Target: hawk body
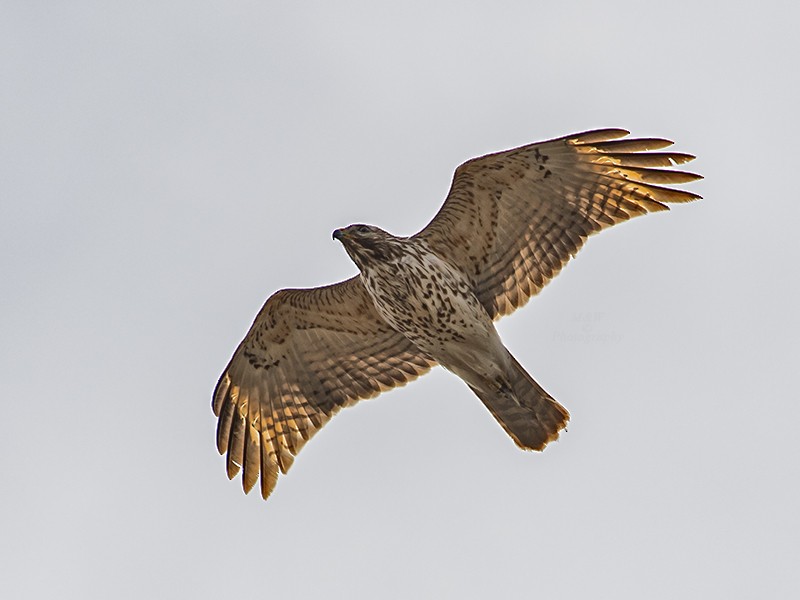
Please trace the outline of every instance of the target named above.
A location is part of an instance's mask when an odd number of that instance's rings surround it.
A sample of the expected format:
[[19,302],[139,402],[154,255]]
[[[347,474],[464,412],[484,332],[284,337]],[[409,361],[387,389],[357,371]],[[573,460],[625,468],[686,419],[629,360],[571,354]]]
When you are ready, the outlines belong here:
[[[388,324],[411,340],[422,352],[434,357],[441,353],[447,345],[461,344],[469,340],[485,343],[489,334],[494,331],[491,320],[473,292],[473,285],[466,275],[434,253],[421,239],[395,237],[375,227],[356,225],[333,233],[341,241],[361,271],[360,277],[378,312]],[[392,247],[391,260],[374,260],[370,254],[362,253],[363,245],[386,245]]]
[[665,185],[692,181],[700,176],[668,168],[692,160],[692,155],[670,152],[648,152],[664,148],[672,143],[658,138],[619,140],[627,131],[611,129],[577,134],[470,160],[457,168],[448,197],[430,224],[414,236],[401,238],[369,225],[354,225],[334,231],[361,273],[348,281],[321,288],[279,291],[267,301],[218,382],[212,407],[218,416],[217,443],[220,453],[226,453],[229,478],[243,468],[243,488],[248,492],[260,478],[262,496],[266,498],[306,441],[342,407],[415,379],[438,363],[462,378],[516,443],[524,449],[542,450],[566,424],[570,415],[520,365],[501,342],[493,321],[522,305],[556,275],[592,234],[635,216],[667,208],[666,203],[690,201],[700,196]]
[[542,450],[549,441],[557,438],[559,430],[565,426],[570,415],[531,378],[505,348],[488,313],[473,292],[474,284],[469,276],[439,256],[421,238],[398,238],[376,227],[361,225],[355,225],[334,232],[334,238],[340,240],[361,271],[361,278],[380,316],[396,330],[409,339],[421,352],[460,377],[473,390],[516,443],[524,449]]

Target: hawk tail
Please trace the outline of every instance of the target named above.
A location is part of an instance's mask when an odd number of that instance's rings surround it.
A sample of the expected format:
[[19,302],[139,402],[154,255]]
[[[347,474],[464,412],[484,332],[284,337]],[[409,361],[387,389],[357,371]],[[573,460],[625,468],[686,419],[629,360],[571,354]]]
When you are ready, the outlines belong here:
[[569,418],[569,412],[554,399],[533,379],[511,355],[512,370],[509,376],[510,392],[485,393],[472,388],[491,413],[519,447],[526,450],[543,450],[548,443],[558,438],[560,430],[566,426]]

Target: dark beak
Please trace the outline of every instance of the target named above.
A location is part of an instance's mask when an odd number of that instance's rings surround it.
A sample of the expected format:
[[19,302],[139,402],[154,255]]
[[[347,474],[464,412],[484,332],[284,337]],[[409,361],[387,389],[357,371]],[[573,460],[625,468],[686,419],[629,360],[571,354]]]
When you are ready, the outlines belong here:
[[341,241],[344,236],[343,230],[341,229],[335,229],[332,234],[332,238],[335,240],[339,240]]

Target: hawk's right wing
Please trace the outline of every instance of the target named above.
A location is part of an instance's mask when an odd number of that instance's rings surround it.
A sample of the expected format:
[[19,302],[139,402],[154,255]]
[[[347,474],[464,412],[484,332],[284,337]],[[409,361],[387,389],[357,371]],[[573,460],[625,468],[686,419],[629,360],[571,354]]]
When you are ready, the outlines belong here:
[[606,129],[576,134],[473,159],[458,167],[445,203],[435,217],[416,237],[422,239],[438,254],[461,268],[474,282],[476,295],[493,319],[511,313],[544,287],[578,251],[589,236],[615,224],[649,212],[667,209],[667,203],[691,201],[700,197],[694,193],[665,186],[693,181],[701,177],[692,173],[666,168],[692,160],[694,156],[673,152],[645,152],[665,148],[673,143],[659,138],[620,139],[629,133],[620,129]]
[[285,473],[306,441],[342,407],[408,382],[427,372],[436,363],[423,355],[410,341],[387,325],[379,316],[360,279],[356,277],[337,284],[313,289],[280,290],[268,299],[220,378],[214,393],[213,410],[218,417],[217,446],[221,454],[227,453],[227,474],[232,479],[243,466],[242,487],[248,493],[261,476],[261,495],[266,499],[276,484],[279,471]]

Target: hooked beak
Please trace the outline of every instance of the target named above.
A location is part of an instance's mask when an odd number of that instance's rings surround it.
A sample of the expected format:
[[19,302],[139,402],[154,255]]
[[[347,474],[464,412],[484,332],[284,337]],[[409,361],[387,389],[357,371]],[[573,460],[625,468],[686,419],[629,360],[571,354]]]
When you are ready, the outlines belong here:
[[341,241],[345,235],[342,229],[335,229],[332,234],[332,239]]

